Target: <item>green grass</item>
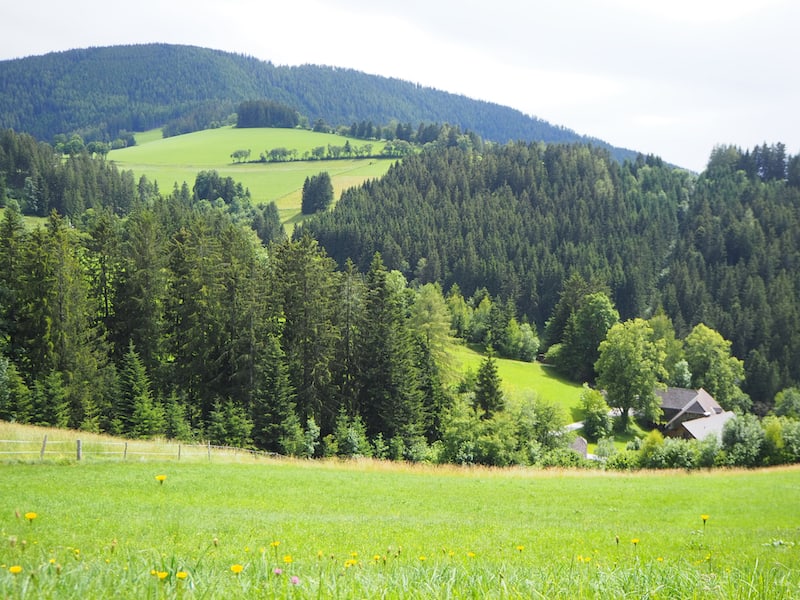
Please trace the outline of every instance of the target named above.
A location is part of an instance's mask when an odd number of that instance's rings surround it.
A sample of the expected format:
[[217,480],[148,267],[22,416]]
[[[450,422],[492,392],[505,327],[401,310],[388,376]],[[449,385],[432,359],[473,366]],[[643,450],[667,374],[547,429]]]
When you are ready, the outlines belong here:
[[[111,151],[107,157],[120,167],[157,182],[162,192],[169,192],[176,183],[193,185],[197,172],[204,170],[217,170],[221,176],[232,178],[250,190],[255,203],[275,201],[285,224],[297,221],[300,209],[301,192],[304,179],[325,170],[331,175],[335,198],[339,198],[343,190],[384,174],[393,163],[394,159],[349,159],[326,161],[299,161],[283,163],[252,163],[234,164],[229,156],[237,149],[251,149],[251,160],[257,160],[260,153],[278,147],[296,149],[299,155],[318,146],[336,145],[341,146],[350,138],[295,129],[239,129],[232,127],[224,127],[163,139],[152,132],[137,134],[137,146]],[[382,149],[384,142],[371,142],[375,153]],[[350,139],[351,144],[362,146],[368,142]]]
[[[234,597],[341,598],[675,598],[792,598],[800,589],[800,535],[795,501],[800,488],[800,470],[619,475],[592,473],[416,467],[367,461],[347,463],[264,460],[249,464],[129,462],[0,465],[0,588],[4,597],[57,598],[229,598]],[[23,515],[31,510],[38,515],[31,523]],[[159,473],[168,476],[162,485],[154,479]],[[236,564],[244,568],[238,576],[230,570]],[[14,565],[23,568],[16,576],[8,570]],[[711,515],[705,529],[699,515]]]
[[[582,419],[582,413],[580,409],[580,396],[583,389],[581,385],[571,382],[560,376],[551,368],[536,362],[531,363],[520,361],[496,358],[497,367],[504,391],[512,403],[526,400],[532,396],[559,405],[564,408],[568,419],[576,421]],[[485,356],[469,346],[460,345],[453,348],[451,354],[454,366],[459,373],[469,369],[476,373]]]

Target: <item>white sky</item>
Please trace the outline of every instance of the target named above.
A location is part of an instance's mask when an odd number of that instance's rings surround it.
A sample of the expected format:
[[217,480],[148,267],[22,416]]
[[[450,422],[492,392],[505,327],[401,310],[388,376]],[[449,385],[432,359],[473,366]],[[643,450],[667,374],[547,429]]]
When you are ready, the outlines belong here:
[[800,4],[794,0],[618,0],[360,0],[146,0],[118,3],[107,0],[29,0],[0,8],[0,60],[88,46],[157,42],[189,44],[248,54],[280,65],[310,63],[346,67],[401,79],[517,108],[524,112],[617,145],[660,156],[669,162],[700,171],[715,144],[734,144],[747,148],[763,143],[785,142],[789,153],[800,154],[800,50],[796,41],[800,25]]

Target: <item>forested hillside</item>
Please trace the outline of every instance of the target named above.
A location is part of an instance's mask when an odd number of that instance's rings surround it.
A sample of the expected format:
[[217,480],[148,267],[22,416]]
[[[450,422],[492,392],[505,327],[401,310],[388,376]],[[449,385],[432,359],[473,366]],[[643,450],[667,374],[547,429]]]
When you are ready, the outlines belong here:
[[[608,390],[630,388],[626,376],[614,375],[613,364],[650,369],[636,394],[616,395],[614,407],[639,407],[652,425],[660,413],[649,401],[657,382],[708,389],[726,409],[776,411],[763,428],[752,415],[738,423],[720,446],[662,444],[670,459],[643,452],[641,465],[771,464],[798,460],[800,318],[800,160],[778,145],[752,149],[718,148],[699,178],[650,156],[619,164],[604,150],[582,145],[507,144],[470,148],[446,136],[393,166],[386,176],[347,192],[333,209],[306,220],[290,241],[283,234],[275,205],[255,206],[241,185],[214,172],[199,172],[194,182],[163,193],[144,177],[137,179],[85,151],[65,155],[28,135],[6,130],[0,136],[0,200],[5,207],[0,226],[0,419],[103,431],[138,437],[162,435],[258,448],[301,456],[363,455],[448,462],[497,464],[574,464],[576,455],[566,452],[565,417],[558,407],[533,397],[510,404],[502,393],[493,354],[531,361],[543,346],[554,366],[579,381],[597,380]],[[455,335],[488,349],[477,373],[452,374],[446,357]],[[608,433],[608,407],[600,392],[586,388],[583,411],[595,419],[595,438]],[[45,226],[26,227],[22,212],[48,216]],[[637,339],[646,350],[625,356],[627,342]],[[630,456],[622,454],[617,466],[630,469]]]
[[[50,142],[58,134],[79,133],[84,139],[111,142],[125,133],[166,126],[175,131],[189,131],[227,120],[241,101],[265,98],[292,106],[311,123],[321,119],[334,126],[369,120],[380,126],[395,120],[400,123],[446,122],[474,132],[485,139],[504,143],[510,139],[553,142],[590,141],[574,132],[493,103],[478,101],[400,80],[370,75],[355,70],[309,65],[294,67],[278,66],[250,57],[195,47],[155,44],[75,50],[0,62],[0,128],[10,128]],[[620,160],[634,155],[631,151],[609,147]],[[608,146],[599,140],[590,140],[597,145]]]
[[453,148],[412,157],[395,166],[382,180],[348,191],[333,211],[305,222],[299,231],[312,233],[340,264],[350,258],[363,269],[375,251],[381,253],[387,265],[422,283],[439,280],[447,290],[454,283],[468,297],[481,288],[514,304],[518,315],[527,317],[541,330],[554,313],[571,273],[586,281],[585,292],[607,290],[623,319],[651,315],[663,308],[681,338],[701,322],[733,341],[733,353],[745,361],[747,378],[742,384],[754,402],[769,405],[778,390],[800,382],[800,236],[800,160],[787,154],[782,145],[756,147],[752,152],[730,147],[714,150],[707,171],[697,178],[651,157],[619,165],[605,151],[583,146],[513,144],[479,153]]
[[581,145],[545,145],[517,143],[476,153],[454,147],[410,157],[395,166],[383,179],[346,192],[333,211],[306,222],[299,231],[312,233],[341,265],[348,257],[364,269],[375,251],[381,252],[386,264],[423,283],[439,280],[446,289],[456,283],[467,296],[484,286],[491,294],[511,299],[519,311],[541,327],[554,311],[564,281],[574,272],[608,287],[623,319],[643,313],[653,302],[659,275],[667,266],[678,229],[678,209],[687,203],[692,181],[690,174],[666,166],[658,159],[650,158],[620,165],[603,150]]

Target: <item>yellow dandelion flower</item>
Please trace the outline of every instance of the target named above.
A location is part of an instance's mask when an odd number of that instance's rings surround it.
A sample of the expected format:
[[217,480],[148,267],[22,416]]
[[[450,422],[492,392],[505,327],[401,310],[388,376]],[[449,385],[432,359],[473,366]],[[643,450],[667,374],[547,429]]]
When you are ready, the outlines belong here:
[[516,549],[518,552],[522,552],[524,550],[524,546],[522,545],[518,545],[517,544]]
[[277,541],[271,541],[270,545],[272,548],[276,548],[280,545],[280,541],[275,540]]
[[155,569],[151,569],[150,574],[152,576],[156,576],[157,572]]
[[188,573],[184,571],[177,571],[176,574],[176,578],[179,580],[183,580],[187,578],[188,577]]
[[467,553],[467,557],[470,558],[475,558],[476,556],[476,554],[474,552],[470,551],[468,552]]
[[345,568],[355,567],[358,563],[357,559],[352,558],[351,559],[347,559],[344,564]]
[[293,559],[291,555],[285,555],[283,558],[283,562],[287,564],[291,564],[293,561]]
[[230,567],[230,569],[233,573],[238,574],[242,572],[244,567],[240,564],[235,564]]
[[163,580],[167,578],[169,574],[167,571],[158,571],[157,574],[157,576],[159,580]]
[[701,514],[700,517],[704,523],[709,519],[709,515],[707,514]]
[[155,478],[159,483],[159,484],[163,484],[167,477],[166,475],[162,474],[158,475],[156,475]]
[[351,552],[350,555],[353,559],[354,558],[358,557],[358,553],[356,552]]
[[640,540],[638,539],[640,538],[633,538],[632,537],[631,542],[634,546],[637,546]]
[[33,512],[28,512],[23,516],[30,522],[31,522],[38,517],[37,513]]
[[381,556],[379,554],[375,554],[373,557],[373,559],[375,562],[379,562],[381,560]]
[[14,565],[8,568],[10,573],[16,575],[22,572],[23,568],[19,565]]
[[419,557],[419,560],[424,562],[425,561],[427,560],[427,557],[423,555]]
[[658,558],[657,556],[657,560],[658,562],[662,562],[664,561],[663,557],[659,556]]

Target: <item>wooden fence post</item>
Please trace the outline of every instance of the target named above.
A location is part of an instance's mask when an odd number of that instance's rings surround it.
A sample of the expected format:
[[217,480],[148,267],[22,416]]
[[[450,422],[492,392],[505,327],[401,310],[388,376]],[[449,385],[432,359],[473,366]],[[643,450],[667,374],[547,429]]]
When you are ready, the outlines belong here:
[[181,446],[182,445],[178,444],[178,460],[182,459],[181,458]]
[[82,443],[80,439],[76,439],[77,453],[77,460],[81,462],[82,456]]
[[207,446],[208,459],[210,462],[211,458],[211,446],[210,441],[208,441]]
[[123,460],[126,460],[127,456],[128,443],[127,440],[124,444]]
[[43,461],[43,459],[45,452],[47,440],[47,434],[45,434],[43,438],[43,441],[40,453],[40,461]]

